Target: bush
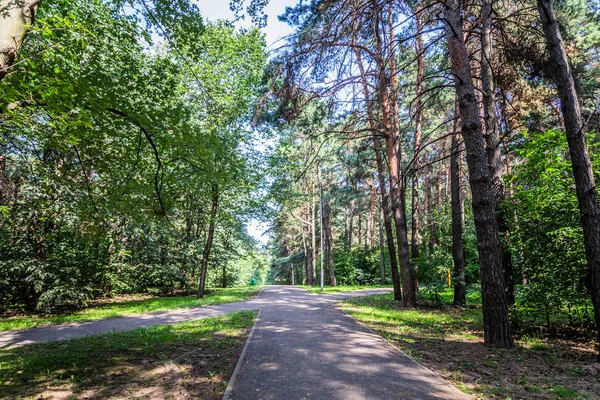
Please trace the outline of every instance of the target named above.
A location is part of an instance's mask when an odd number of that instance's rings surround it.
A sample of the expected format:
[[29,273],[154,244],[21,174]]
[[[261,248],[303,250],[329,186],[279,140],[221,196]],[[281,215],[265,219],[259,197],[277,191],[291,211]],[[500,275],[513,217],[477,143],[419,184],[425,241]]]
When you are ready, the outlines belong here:
[[429,283],[419,289],[419,298],[422,300],[427,302],[436,307],[440,308],[444,307],[444,303],[442,297],[442,293],[449,287],[445,285],[437,282],[432,282],[434,283]]

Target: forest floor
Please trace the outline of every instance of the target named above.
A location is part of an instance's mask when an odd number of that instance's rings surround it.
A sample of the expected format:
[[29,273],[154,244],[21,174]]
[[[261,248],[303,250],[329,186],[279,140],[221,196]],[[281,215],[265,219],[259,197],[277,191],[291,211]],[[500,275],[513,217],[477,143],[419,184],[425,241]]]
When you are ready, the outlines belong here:
[[226,316],[100,335],[65,341],[45,343],[0,350],[0,398],[71,399],[136,398],[203,399],[220,399],[223,394],[254,320],[256,312],[238,312]]
[[318,286],[314,287],[306,285],[299,285],[298,287],[304,289],[313,294],[343,293],[352,291],[369,289],[380,288],[392,288],[392,285],[341,285],[333,287],[331,286],[325,286],[323,290]]
[[191,308],[235,302],[255,298],[260,291],[261,287],[236,287],[234,288],[222,288],[210,289],[209,293],[202,299],[197,299],[195,295],[183,296],[170,296],[154,297],[146,295],[122,295],[111,298],[94,300],[84,309],[65,309],[52,313],[29,313],[19,310],[0,312],[0,331],[19,330],[48,325],[91,321],[140,314],[186,308]]
[[463,391],[482,398],[529,399],[556,399],[561,398],[580,399],[597,398],[600,393],[600,364],[595,362],[596,356],[594,343],[586,340],[551,339],[529,336],[520,337],[515,348],[509,350],[485,347],[483,343],[482,313],[479,307],[466,309],[450,307],[437,309],[423,307],[416,310],[405,310],[394,301],[391,294],[380,295],[346,300],[342,304],[343,309],[406,353],[453,383]]

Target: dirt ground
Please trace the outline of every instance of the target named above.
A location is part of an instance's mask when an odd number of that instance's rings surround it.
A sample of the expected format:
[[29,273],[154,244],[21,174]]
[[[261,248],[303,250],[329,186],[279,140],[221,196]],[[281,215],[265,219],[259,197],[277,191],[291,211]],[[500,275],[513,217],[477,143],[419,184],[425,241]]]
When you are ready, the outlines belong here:
[[527,339],[517,342],[517,347],[509,350],[488,347],[483,344],[482,332],[472,332],[476,338],[472,340],[459,339],[451,337],[437,339],[412,337],[402,339],[394,335],[387,338],[422,363],[465,391],[484,399],[497,398],[516,400],[521,399],[600,399],[600,363],[596,362],[596,350],[593,342],[585,341],[550,339]]

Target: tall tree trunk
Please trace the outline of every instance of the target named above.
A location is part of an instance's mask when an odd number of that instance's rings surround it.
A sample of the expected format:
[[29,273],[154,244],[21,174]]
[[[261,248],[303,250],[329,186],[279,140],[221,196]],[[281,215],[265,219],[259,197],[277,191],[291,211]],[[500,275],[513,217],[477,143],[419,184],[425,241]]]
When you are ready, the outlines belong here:
[[431,186],[428,161],[425,154],[424,157],[426,163],[423,169],[424,189],[423,209],[425,213],[425,224],[424,231],[428,233],[426,239],[424,242],[424,246],[427,259],[429,258],[430,252],[430,248],[431,240],[429,232],[430,232],[431,220],[431,211],[430,207],[431,203]]
[[[442,171],[442,165],[444,164],[439,163],[438,168],[436,180],[436,188],[435,207],[435,211],[433,214],[433,219],[431,227],[432,243],[433,247],[437,245],[439,225],[437,221],[441,214],[441,193]],[[442,159],[444,155],[442,151]]]
[[[597,339],[600,344],[600,211],[592,167],[586,144],[586,138],[583,128],[583,123],[574,81],[569,62],[551,0],[537,0],[537,5],[544,32],[549,53],[561,102],[561,106],[575,183],[588,265],[588,283],[592,299],[597,329]],[[600,362],[600,353],[598,358]]]
[[211,208],[208,232],[206,242],[204,247],[201,265],[201,273],[197,296],[197,298],[204,298],[205,284],[207,273],[207,267],[215,231],[216,219],[218,209],[219,195],[218,187],[216,184],[212,184],[211,191],[211,197],[212,201]]
[[363,227],[362,218],[362,212],[363,211],[359,210],[358,215],[358,227],[357,238],[359,247],[362,247],[362,240],[363,234],[362,225]]
[[383,157],[382,158],[381,148],[377,134],[377,124],[371,103],[366,74],[361,59],[360,49],[354,47],[355,52],[362,80],[363,93],[365,97],[369,123],[371,130],[376,160],[379,189],[381,197],[381,205],[383,212],[384,224],[388,249],[392,279],[394,298],[397,302],[403,299],[399,279],[398,263],[395,249],[394,236],[392,222],[392,213],[389,202],[389,197],[386,188]]
[[424,56],[423,41],[421,33],[422,27],[422,21],[421,16],[422,8],[420,0],[417,5],[415,13],[417,33],[415,39],[415,47],[417,58],[417,66],[415,112],[414,158],[413,163],[415,171],[412,176],[412,192],[411,215],[411,256],[413,260],[418,259],[419,255],[420,238],[419,231],[419,210],[418,187],[418,176],[417,171],[419,170],[421,157],[420,152],[422,128],[422,84],[424,73]]
[[500,251],[504,275],[506,296],[509,305],[514,305],[514,289],[512,257],[508,246],[509,234],[509,226],[505,214],[500,207],[505,197],[502,173],[499,126],[497,116],[492,64],[493,59],[492,24],[492,0],[482,0],[481,65],[481,81],[483,96],[483,110],[484,114],[486,147],[493,189],[497,224],[500,238]]
[[379,238],[380,260],[380,269],[381,273],[380,280],[381,285],[385,285],[386,281],[385,264],[385,253],[384,255],[385,249],[384,241],[383,222],[383,211],[381,207],[379,209]]
[[290,263],[291,275],[291,280],[293,287],[296,283],[295,270],[294,263]]
[[[392,67],[390,71],[386,71],[386,65],[382,47],[382,40],[380,36],[378,24],[376,24],[375,40],[376,39],[379,68],[379,92],[382,109],[382,120],[386,134],[384,135],[386,146],[390,184],[391,203],[396,232],[402,287],[403,307],[416,307],[416,293],[413,287],[413,279],[411,275],[411,269],[408,245],[407,224],[403,198],[405,194],[404,182],[400,175],[400,165],[399,142],[400,138],[394,128],[394,122],[392,118],[392,107],[390,89],[391,85],[386,77],[388,73],[394,76],[395,72]],[[390,53],[387,58],[392,60],[396,57],[391,45]],[[392,88],[392,93],[395,93],[395,88]]]
[[386,189],[386,182],[384,172],[384,163],[379,140],[374,132],[372,136],[373,137],[374,149],[376,157],[379,187],[381,198],[381,204],[383,212],[385,230],[389,256],[394,296],[395,301],[399,301],[403,299],[402,292],[400,284],[398,264],[394,240],[394,235],[392,223],[392,212],[388,193]]
[[320,261],[320,285],[322,291],[324,287],[324,269],[325,247],[324,220],[324,208],[323,189],[320,165],[317,165],[317,173],[319,185],[319,189],[320,197],[319,195],[320,213]]
[[33,24],[37,12],[42,0],[0,0],[0,81],[8,74],[8,70],[14,63],[17,57],[18,52]]
[[348,247],[351,251],[352,248],[353,240],[353,231],[354,227],[353,225],[355,210],[355,201],[354,199],[350,201],[349,219],[348,228]]
[[460,154],[462,150],[458,128],[458,123],[459,113],[457,104],[455,115],[454,127],[452,139],[450,164],[451,186],[452,251],[454,266],[454,297],[453,304],[458,305],[466,305],[466,285],[465,268],[466,266],[464,254],[463,239],[464,214],[464,199],[462,195],[461,185]]
[[314,194],[314,184],[313,187],[313,198],[311,202],[312,231],[312,249],[311,272],[311,286],[315,288],[317,280],[316,273],[316,231],[316,210]]
[[460,6],[458,0],[449,0],[444,6],[448,47],[460,108],[462,134],[465,142],[470,185],[472,194],[472,204],[476,230],[482,290],[482,302],[484,326],[484,344],[507,348],[514,346],[508,318],[508,307],[504,287],[504,279],[499,250],[498,233],[495,215],[495,203],[492,190],[492,184],[478,111],[478,106],[472,79],[469,57],[464,39]]
[[[309,223],[303,223],[302,228],[302,241],[304,253],[304,256],[302,272],[302,285],[310,284],[309,276],[310,266],[310,255],[308,243],[308,235],[307,231],[310,227]],[[305,221],[309,221],[309,214],[310,208],[308,205],[305,207],[303,207],[303,211],[302,216]]]
[[334,252],[334,245],[332,233],[331,222],[331,208],[330,204],[325,204],[326,225],[324,223],[326,239],[328,258],[328,262],[329,282],[330,286],[337,286],[337,281],[335,275]]
[[369,226],[368,230],[369,242],[369,248],[372,249],[374,248],[375,238],[374,234],[375,228],[374,229],[375,223],[375,211],[376,199],[375,178],[373,175],[371,178],[371,195],[370,199],[369,220]]

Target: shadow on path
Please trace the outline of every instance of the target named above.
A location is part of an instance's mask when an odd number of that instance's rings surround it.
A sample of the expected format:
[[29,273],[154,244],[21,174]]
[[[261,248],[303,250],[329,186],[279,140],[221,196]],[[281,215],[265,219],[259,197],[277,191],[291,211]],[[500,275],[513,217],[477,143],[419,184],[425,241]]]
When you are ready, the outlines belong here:
[[365,293],[350,293],[314,296],[299,288],[267,286],[263,289],[260,299],[268,305],[262,311],[249,345],[247,354],[233,389],[231,399],[344,399],[470,399],[464,394],[437,375],[390,346],[379,336],[374,334],[335,306],[334,300],[365,295]]
[[57,325],[20,331],[0,332],[0,347],[17,346],[93,335],[225,315],[237,311],[262,310],[234,387],[231,399],[338,399],[343,400],[366,399],[466,399],[470,398],[437,375],[392,347],[381,337],[373,333],[336,307],[336,300],[390,292],[390,289],[376,289],[318,295],[313,295],[300,288],[288,286],[265,286],[257,299],[206,307],[177,310],[80,323]]

